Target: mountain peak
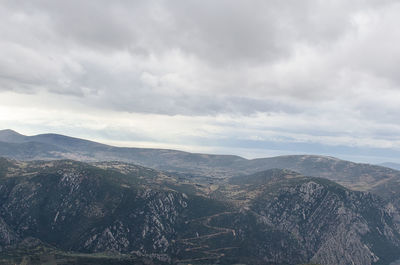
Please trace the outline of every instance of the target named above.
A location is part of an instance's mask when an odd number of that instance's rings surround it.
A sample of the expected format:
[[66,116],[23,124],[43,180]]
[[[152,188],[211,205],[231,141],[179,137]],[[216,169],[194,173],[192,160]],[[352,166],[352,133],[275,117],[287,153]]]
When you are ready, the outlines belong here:
[[17,132],[11,129],[2,129],[4,130],[0,130],[0,134],[13,134],[22,135]]
[[18,143],[24,140],[25,136],[13,130],[9,129],[3,129],[5,130],[0,130],[0,141],[7,142],[13,142]]

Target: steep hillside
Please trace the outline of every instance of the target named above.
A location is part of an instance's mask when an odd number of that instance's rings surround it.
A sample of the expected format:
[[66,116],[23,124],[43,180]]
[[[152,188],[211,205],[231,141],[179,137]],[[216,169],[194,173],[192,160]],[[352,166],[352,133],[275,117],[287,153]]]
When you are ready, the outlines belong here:
[[282,171],[280,176],[278,170],[270,170],[240,179],[235,179],[234,182],[241,181],[241,185],[245,185],[249,193],[257,189],[258,195],[249,202],[249,208],[260,216],[264,222],[272,225],[282,231],[287,231],[296,238],[304,249],[307,259],[323,264],[388,264],[398,257],[400,240],[398,221],[399,216],[393,205],[372,194],[350,191],[335,183],[319,178],[302,177],[292,172]]
[[396,206],[400,208],[400,171],[380,166],[350,162],[331,157],[307,155],[300,155],[282,156],[249,160],[237,156],[198,154],[179,151],[162,149],[128,148],[114,147],[86,140],[55,134],[45,134],[33,136],[25,136],[10,130],[2,130],[0,134],[0,156],[29,161],[40,159],[44,160],[65,159],[70,159],[89,162],[102,161],[117,161],[137,164],[193,178],[202,183],[219,183],[230,177],[250,174],[261,171],[276,168],[293,170],[303,175],[326,178],[353,190],[370,191],[392,201]]
[[315,262],[326,265],[351,264],[388,264],[400,257],[399,217],[397,210],[389,203],[373,195],[349,190],[328,180],[303,176],[293,171],[275,169],[235,178],[221,184],[199,183],[190,176],[169,174],[132,164],[117,162],[98,162],[91,165],[70,160],[21,162],[0,158],[0,229],[0,262],[27,262],[34,265],[35,260],[55,260],[61,264],[89,264],[97,259],[96,264],[138,264],[151,262],[157,264],[296,264]]
[[[125,175],[113,170],[105,170],[82,163],[70,161],[54,161],[52,162],[13,162],[11,169],[9,164],[3,164],[3,171],[7,172],[0,180],[0,211],[1,239],[2,247],[24,238],[33,237],[63,250],[83,252],[108,252],[129,253],[135,250],[137,255],[151,256],[162,261],[169,261],[171,254],[175,251],[171,243],[176,237],[179,228],[186,219],[200,217],[204,214],[212,214],[223,209],[225,205],[193,195],[189,196],[169,188],[150,187],[140,183],[141,172],[138,166],[138,174]],[[153,177],[160,172],[148,170],[148,174]],[[191,206],[201,204],[205,211],[199,212],[200,208]]]

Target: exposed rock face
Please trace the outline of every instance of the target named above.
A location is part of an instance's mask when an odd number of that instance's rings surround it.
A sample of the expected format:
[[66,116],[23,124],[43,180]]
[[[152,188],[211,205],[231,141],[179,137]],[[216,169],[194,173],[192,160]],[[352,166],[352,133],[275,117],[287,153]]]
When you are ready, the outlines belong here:
[[19,240],[18,236],[15,233],[4,221],[1,217],[0,220],[0,252],[2,249],[2,247],[14,244],[18,242]]
[[372,194],[353,191],[327,180],[302,176],[295,172],[287,170],[271,170],[233,179],[230,183],[211,188],[192,182],[179,183],[180,176],[176,177],[138,166],[111,162],[99,163],[94,166],[72,161],[22,162],[1,160],[0,167],[0,252],[20,242],[36,242],[35,244],[49,244],[61,250],[88,253],[108,252],[117,255],[124,254],[147,258],[153,263],[192,264],[297,264],[313,262],[325,265],[357,265],[388,264],[400,257],[400,219],[397,208],[390,203]]
[[88,162],[101,161],[123,161],[142,165],[151,168],[195,176],[208,177],[210,181],[215,181],[216,178],[223,179],[229,178],[234,176],[250,174],[274,168],[293,170],[303,175],[326,178],[353,190],[368,191],[390,200],[400,210],[400,171],[393,169],[375,165],[350,162],[331,157],[310,155],[294,155],[255,159],[249,160],[241,157],[230,155],[215,155],[190,153],[174,150],[114,147],[86,140],[55,134],[44,134],[32,136],[25,136],[11,130],[0,130],[0,156],[22,160],[40,160],[71,159]]
[[18,239],[17,234],[23,238],[31,236],[64,249],[88,252],[96,252],[111,251],[125,253],[138,250],[144,253],[170,253],[170,241],[176,236],[175,228],[179,217],[183,213],[189,202],[182,194],[174,191],[129,187],[130,183],[119,179],[111,179],[106,176],[104,171],[98,171],[92,167],[82,168],[80,164],[73,164],[68,162],[57,166],[44,173],[36,173],[28,177],[3,179],[0,185],[1,199],[1,215],[6,221],[0,218],[0,244],[5,245],[13,244]]
[[267,191],[254,200],[251,208],[262,216],[266,217],[268,221],[283,231],[289,231],[307,251],[308,259],[314,262],[328,265],[365,264],[373,264],[379,262],[385,264],[397,257],[400,244],[400,236],[398,228],[398,223],[394,225],[398,217],[397,213],[391,211],[384,201],[374,195],[346,190],[337,185],[321,182],[317,179],[305,178],[301,180],[292,180],[288,182],[301,181],[299,183],[294,183],[276,191]]
[[135,198],[135,204],[139,206],[134,209],[125,209],[128,211],[106,225],[93,228],[87,235],[88,239],[83,243],[82,250],[94,252],[113,251],[124,253],[134,251],[140,251],[143,253],[170,253],[170,242],[175,238],[176,234],[175,227],[178,221],[179,216],[183,211],[187,204],[186,200],[179,194],[172,192],[168,193],[150,190],[144,190],[137,193]]

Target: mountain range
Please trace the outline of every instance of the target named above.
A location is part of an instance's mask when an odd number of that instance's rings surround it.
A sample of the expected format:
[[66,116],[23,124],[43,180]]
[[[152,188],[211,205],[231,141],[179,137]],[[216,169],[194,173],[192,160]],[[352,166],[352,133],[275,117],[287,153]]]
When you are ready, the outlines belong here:
[[400,170],[400,165],[399,163],[389,162],[384,162],[386,163],[382,163],[378,165],[382,166],[398,170]]
[[400,172],[387,167],[349,162],[331,157],[304,155],[274,157],[249,160],[238,156],[198,154],[172,150],[115,147],[81,139],[54,134],[26,136],[4,129],[0,134],[0,186],[0,264],[119,264],[304,264],[309,262],[327,265],[366,264],[390,264],[400,258]]

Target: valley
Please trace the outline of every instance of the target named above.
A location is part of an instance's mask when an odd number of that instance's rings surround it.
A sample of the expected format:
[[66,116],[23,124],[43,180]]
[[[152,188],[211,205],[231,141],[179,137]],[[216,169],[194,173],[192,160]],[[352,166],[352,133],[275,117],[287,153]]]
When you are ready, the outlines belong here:
[[[39,157],[35,155],[25,159],[2,147],[0,162],[0,264],[133,264],[299,264],[314,263],[326,265],[369,264],[390,264],[400,258],[400,217],[398,192],[400,172],[385,167],[349,162],[330,157],[312,156],[288,156],[249,160],[240,157],[194,154],[170,150],[130,150],[123,162],[115,156],[103,162],[94,150],[81,161],[65,159],[66,154],[58,153],[58,157]],[[31,154],[41,153],[43,141],[65,150],[79,153],[90,145],[97,146],[99,152],[108,146],[68,137],[39,136],[40,142],[23,142],[22,149],[28,143]],[[21,141],[20,136],[2,132],[0,140]]]

